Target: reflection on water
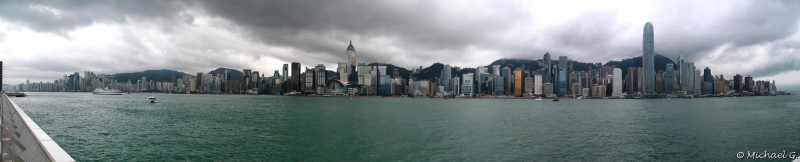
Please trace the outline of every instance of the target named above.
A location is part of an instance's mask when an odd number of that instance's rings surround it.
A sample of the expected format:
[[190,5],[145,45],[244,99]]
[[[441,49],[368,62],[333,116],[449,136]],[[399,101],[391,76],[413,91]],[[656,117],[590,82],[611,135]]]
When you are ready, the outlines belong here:
[[[565,99],[560,102],[508,99],[429,99],[361,97],[352,101],[348,98],[218,95],[127,94],[120,96],[100,96],[87,93],[30,93],[29,97],[11,98],[77,160],[130,161],[194,160],[201,161],[225,160],[298,161],[429,161],[433,160],[450,161],[549,160],[638,161],[668,160],[683,161],[689,160],[724,161],[734,160],[739,151],[800,151],[800,140],[797,136],[800,124],[797,96],[685,99],[619,100],[573,100]],[[148,95],[155,95],[160,101],[155,104],[144,102]]]

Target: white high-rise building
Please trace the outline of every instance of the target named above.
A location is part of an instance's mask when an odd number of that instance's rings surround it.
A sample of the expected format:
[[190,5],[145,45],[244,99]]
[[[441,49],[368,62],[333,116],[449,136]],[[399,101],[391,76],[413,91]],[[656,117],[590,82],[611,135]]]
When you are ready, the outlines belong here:
[[338,64],[337,71],[338,75],[339,73],[339,80],[343,83],[347,83],[349,82],[348,78],[350,73],[346,70],[349,69],[347,63],[341,62],[339,62]]
[[625,94],[622,93],[622,70],[618,68],[614,68],[613,71],[612,87],[613,86],[612,92],[612,96],[617,97],[621,97]]
[[500,65],[493,65],[492,67],[493,73],[492,71],[492,75],[496,76],[500,76],[501,75],[500,72]]
[[536,74],[534,77],[534,95],[539,96],[543,94],[543,90],[542,88],[543,84],[542,79],[542,75],[540,74]]
[[524,86],[523,84],[524,89],[524,93],[529,96],[533,94],[534,88],[534,79],[531,77],[529,76],[524,78]]
[[451,81],[451,87],[450,91],[453,92],[450,94],[457,95],[461,94],[461,89],[460,85],[461,81],[460,82],[460,77],[453,77]]

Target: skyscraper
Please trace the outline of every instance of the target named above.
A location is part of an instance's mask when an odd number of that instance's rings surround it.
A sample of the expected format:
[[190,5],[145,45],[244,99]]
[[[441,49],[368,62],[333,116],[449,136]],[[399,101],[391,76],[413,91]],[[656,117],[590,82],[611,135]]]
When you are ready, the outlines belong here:
[[341,62],[338,63],[337,71],[338,75],[338,78],[342,83],[346,83],[345,84],[349,82],[349,74],[350,74],[347,70],[349,66],[348,67],[347,63]]
[[651,23],[647,22],[644,27],[643,42],[643,58],[644,77],[643,82],[644,80],[644,88],[643,94],[650,95],[654,94],[655,87],[654,76],[655,72],[654,65],[654,36],[653,27]]
[[[351,40],[350,43],[347,48],[346,54],[348,59],[347,60],[348,67],[350,67],[351,68],[356,66],[357,64],[357,54]],[[352,69],[347,69],[350,70]]]
[[501,75],[500,72],[500,65],[493,65],[492,68],[492,75],[496,76],[500,76]]
[[483,92],[483,85],[486,79],[481,76],[487,76],[484,74],[488,73],[488,72],[487,68],[483,66],[480,66],[476,68],[475,75],[473,78],[474,82],[473,92],[475,93],[479,93]]
[[753,88],[754,82],[752,77],[748,75],[748,76],[745,77],[744,82],[744,87],[743,91],[753,92]]
[[315,74],[314,79],[314,89],[316,92],[319,88],[320,87],[325,87],[326,81],[327,81],[327,77],[326,73],[327,73],[326,67],[322,64],[318,64],[315,68],[314,73]]
[[3,62],[1,60],[0,62],[0,92],[2,91],[2,87],[3,81],[2,83],[3,77],[2,79],[3,71],[2,73],[3,69],[2,71]]
[[709,67],[706,67],[704,70],[702,84],[702,94],[714,94],[715,89],[714,82],[715,84],[714,78]]
[[282,76],[281,80],[284,81],[288,81],[289,79],[290,74],[289,73],[289,64],[283,64],[282,72]]
[[544,56],[542,60],[543,65],[542,63],[543,75],[544,75],[543,80],[544,83],[551,83],[552,76],[551,63],[551,57],[548,51]]
[[539,96],[542,95],[542,85],[543,87],[542,75],[540,74],[535,74],[534,77],[534,87],[533,92],[535,96]]
[[302,81],[303,85],[301,90],[302,92],[307,94],[314,93],[314,87],[315,69],[313,69],[305,68],[305,72],[302,74]]
[[667,63],[666,67],[666,71],[664,75],[664,80],[663,84],[665,93],[668,94],[674,94],[675,82],[675,77],[674,64],[670,63]]
[[734,84],[733,86],[736,93],[741,93],[743,88],[742,87],[742,76],[740,74],[736,74],[734,77],[734,81],[733,79]]
[[676,82],[676,85],[680,85],[683,83],[681,77],[683,74],[683,66],[685,62],[685,59],[683,55],[680,55],[677,59],[677,61],[675,66],[677,66],[675,78]]
[[702,75],[702,71],[700,70],[696,70],[694,74],[695,78],[694,83],[694,88],[695,95],[700,94],[702,94],[702,84],[703,84],[702,80],[703,76]]
[[680,79],[680,90],[682,91],[686,91],[688,95],[689,94],[693,94],[694,86],[693,79],[694,81],[694,72],[695,70],[694,63],[690,62],[685,62],[681,64]]
[[685,75],[686,80],[685,84],[687,85],[684,90],[691,93],[687,93],[692,95],[696,94],[700,93],[696,91],[696,87],[700,87],[697,85],[695,81],[698,75],[700,75],[693,62],[688,62],[686,67],[687,67]]
[[356,72],[356,66],[358,66],[357,59],[357,54],[351,40],[350,43],[347,48],[346,52],[347,58],[347,67],[346,65],[345,70],[347,73],[347,81],[349,81],[347,84],[349,85],[356,84],[358,79],[358,76]]
[[463,96],[472,96],[474,92],[473,84],[473,80],[474,74],[472,73],[465,73],[467,74],[462,74],[462,81],[461,87]]
[[203,74],[202,72],[198,72],[197,74],[196,81],[196,87],[194,87],[198,90],[196,91],[200,91],[200,89],[202,89]]
[[566,70],[564,67],[558,67],[558,73],[557,92],[558,96],[563,96],[566,94],[567,90],[566,75],[567,77]]
[[281,80],[282,85],[281,86],[283,87],[281,93],[282,94],[287,92],[290,91],[290,86],[291,84],[288,79],[289,77],[289,64],[283,64],[282,73],[283,74]]
[[613,70],[612,89],[612,96],[617,97],[621,97],[623,96],[622,89],[622,70],[618,68],[614,68]]
[[302,84],[300,78],[301,69],[300,68],[301,64],[298,62],[292,62],[291,65],[291,83],[290,82],[291,87],[290,87],[289,91],[295,91],[299,92],[302,88],[303,85]]
[[503,95],[505,94],[504,83],[505,78],[501,76],[495,76],[493,81],[492,82],[494,85],[494,95]]
[[518,67],[514,70],[514,80],[514,95],[517,97],[522,97],[523,91],[523,85],[522,68]]
[[[559,79],[557,83],[558,83],[558,87],[560,87],[564,86],[566,91],[569,92],[570,87],[569,86],[569,75],[565,76],[564,77],[560,76],[560,72],[558,77]],[[569,61],[567,56],[559,56],[559,67],[565,71],[567,75],[568,74],[571,73],[570,72],[568,68],[568,61]],[[559,80],[563,78],[564,80]],[[563,83],[566,85],[561,85]]]
[[512,94],[513,92],[513,87],[512,80],[514,79],[512,76],[512,69],[507,66],[503,68],[502,67],[501,76],[505,79],[503,80],[504,82],[504,92],[507,94]]
[[[240,82],[244,82],[244,88],[246,89],[250,89],[251,87],[250,82],[251,82],[250,78],[252,77],[252,70],[250,69],[243,69],[243,73],[244,77],[242,81],[241,79]],[[173,79],[174,81],[174,77],[173,75]]]
[[534,78],[530,76],[528,76],[524,78],[524,86],[523,84],[524,92],[526,97],[530,97],[531,94],[532,96],[534,89]]
[[449,65],[444,65],[443,69],[440,74],[440,84],[444,86],[446,92],[447,91],[451,91],[452,89],[451,81],[450,81],[452,77],[452,67]]

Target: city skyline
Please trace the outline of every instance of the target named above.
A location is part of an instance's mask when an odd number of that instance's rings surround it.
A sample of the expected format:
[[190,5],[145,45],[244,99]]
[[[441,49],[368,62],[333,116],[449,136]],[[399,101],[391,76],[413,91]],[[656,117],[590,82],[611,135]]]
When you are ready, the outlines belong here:
[[[53,77],[74,72],[90,71],[109,74],[157,69],[172,69],[188,73],[203,72],[219,67],[260,71],[265,74],[280,69],[282,64],[297,62],[308,67],[319,64],[334,68],[338,62],[345,62],[342,48],[351,41],[358,47],[358,62],[390,63],[407,68],[425,66],[438,62],[460,67],[475,67],[500,58],[540,59],[546,51],[554,56],[567,56],[571,60],[587,62],[603,62],[642,55],[641,23],[651,22],[659,28],[654,32],[657,48],[654,52],[673,59],[682,54],[699,69],[710,67],[715,73],[730,76],[737,74],[752,75],[757,79],[779,80],[781,87],[798,87],[797,77],[800,57],[797,53],[800,36],[798,32],[798,2],[768,2],[734,1],[716,5],[721,2],[644,2],[626,1],[577,3],[604,3],[582,7],[566,7],[570,2],[541,1],[512,4],[505,2],[465,2],[457,5],[441,2],[367,2],[348,1],[318,8],[313,4],[290,3],[299,12],[270,8],[271,4],[208,4],[218,2],[204,1],[145,2],[134,6],[111,1],[87,5],[29,2],[6,2],[0,15],[0,60],[5,61],[4,84],[22,83],[29,78],[35,81],[51,81]],[[109,15],[94,15],[91,10],[112,11]],[[464,12],[474,5],[488,6],[472,12]],[[262,15],[264,20],[256,21],[250,15]],[[303,15],[299,11],[316,11]],[[546,10],[550,7],[565,11]],[[452,19],[467,14],[463,19]]]

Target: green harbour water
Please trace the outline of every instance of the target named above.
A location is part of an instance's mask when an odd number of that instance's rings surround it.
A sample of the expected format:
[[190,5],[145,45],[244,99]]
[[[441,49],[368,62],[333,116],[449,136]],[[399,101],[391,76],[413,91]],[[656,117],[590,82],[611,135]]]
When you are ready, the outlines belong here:
[[[726,161],[737,160],[736,153],[748,151],[800,152],[800,96],[675,99],[563,99],[559,102],[525,99],[447,99],[378,97],[361,97],[353,99],[340,97],[297,97],[257,95],[126,94],[119,96],[104,96],[87,93],[28,93],[28,97],[11,98],[61,146],[77,161],[383,161],[578,161]],[[158,97],[159,103],[146,103],[145,98],[151,95]]]

